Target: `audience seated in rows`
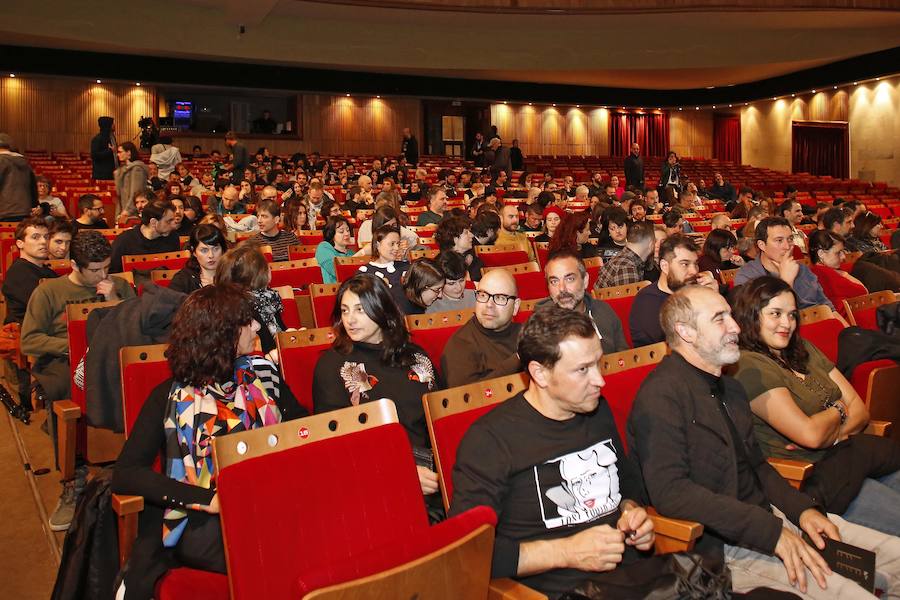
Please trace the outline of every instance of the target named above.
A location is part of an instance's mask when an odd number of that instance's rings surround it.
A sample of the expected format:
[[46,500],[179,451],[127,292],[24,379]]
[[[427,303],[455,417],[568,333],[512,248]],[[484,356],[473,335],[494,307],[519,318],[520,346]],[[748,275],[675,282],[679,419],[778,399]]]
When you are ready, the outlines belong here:
[[718,229],[713,229],[707,234],[698,263],[698,269],[711,273],[716,280],[723,295],[727,295],[729,287],[722,279],[722,270],[735,270],[744,264],[743,259],[735,251],[737,244],[737,237],[728,230]]
[[813,474],[804,481],[803,490],[829,512],[840,514],[847,520],[895,536],[900,535],[900,445],[891,439],[862,433],[869,421],[868,409],[851,384],[816,346],[799,336],[797,295],[788,284],[780,279],[764,275],[738,289],[732,304],[734,318],[740,328],[741,356],[735,367],[734,376],[743,387],[754,415],[755,436],[765,456],[814,462]]
[[261,245],[271,246],[273,261],[289,261],[288,247],[299,244],[299,240],[292,231],[280,228],[281,222],[281,208],[276,200],[263,200],[256,206],[256,212],[259,231],[249,239]]
[[323,241],[316,246],[315,258],[321,270],[323,283],[329,284],[337,283],[335,263],[335,258],[353,256],[354,252],[350,247],[352,240],[352,230],[349,222],[344,216],[333,216],[328,218],[323,229]]
[[[600,248],[590,242],[590,214],[586,211],[566,214],[549,243],[548,250],[551,253],[564,249],[572,252],[584,259],[600,256],[601,252]],[[504,206],[504,212],[510,209],[516,207]],[[532,247],[529,243],[528,247]]]
[[452,250],[440,252],[436,260],[437,265],[444,276],[444,286],[440,297],[427,307],[426,313],[444,312],[448,311],[470,309],[475,307],[476,301],[474,290],[466,288],[466,267],[465,258],[459,253]]
[[[176,315],[166,355],[173,377],[157,386],[145,401],[115,466],[112,487],[116,493],[143,496],[144,503],[139,530],[119,593],[129,600],[148,600],[155,597],[155,583],[169,570],[183,565],[225,574],[225,555],[218,515],[219,507],[215,484],[216,474],[210,438],[257,428],[302,416],[305,412],[282,381],[275,366],[265,359],[252,354],[259,324],[254,318],[251,298],[245,289],[229,284],[216,284],[192,293]],[[153,468],[162,451],[163,473]]]
[[118,235],[112,245],[110,261],[110,272],[114,273],[123,272],[123,257],[127,256],[171,252],[176,252],[180,250],[180,244],[178,236],[174,233],[176,229],[175,222],[175,209],[171,202],[164,200],[154,200],[144,207],[141,213],[141,222],[128,231]]
[[[878,551],[878,587],[900,590],[900,540],[848,522],[833,514],[825,514],[818,500],[795,489],[768,464],[754,434],[754,418],[745,390],[736,380],[722,373],[723,368],[740,360],[739,328],[724,297],[707,288],[692,285],[675,292],[664,304],[660,317],[671,352],[645,379],[635,399],[628,423],[628,446],[639,461],[650,503],[664,515],[703,523],[704,533],[695,546],[698,553],[723,556],[730,570],[734,592],[746,592],[761,585],[788,592],[798,591],[814,598],[862,598],[867,594],[855,583],[832,572],[820,553],[827,538]],[[810,574],[816,583],[807,583]]]
[[[37,286],[29,299],[21,329],[21,351],[35,360],[31,372],[41,386],[48,411],[48,430],[57,453],[57,420],[52,408],[53,402],[71,397],[71,378],[66,308],[69,304],[102,301],[124,300],[135,296],[135,291],[125,279],[109,276],[111,248],[109,242],[96,231],[83,231],[76,236],[71,246],[72,270],[67,276],[50,279]],[[84,485],[87,468],[80,468],[76,480],[66,481],[58,503],[50,518],[50,527],[54,530],[65,530],[71,521],[77,497]]]
[[209,224],[202,224],[193,228],[189,236],[188,249],[190,257],[184,266],[172,277],[169,287],[174,290],[184,293],[190,293],[213,283],[217,267],[222,257],[228,250],[228,243],[222,231],[213,225]]

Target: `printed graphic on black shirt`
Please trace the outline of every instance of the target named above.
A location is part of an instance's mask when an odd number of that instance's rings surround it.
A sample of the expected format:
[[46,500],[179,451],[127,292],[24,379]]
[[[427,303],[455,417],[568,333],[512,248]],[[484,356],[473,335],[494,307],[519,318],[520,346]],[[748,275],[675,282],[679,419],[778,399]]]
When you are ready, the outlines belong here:
[[542,518],[546,527],[550,529],[589,522],[614,512],[621,502],[616,453],[610,438],[580,451],[564,455],[534,467],[534,472]]

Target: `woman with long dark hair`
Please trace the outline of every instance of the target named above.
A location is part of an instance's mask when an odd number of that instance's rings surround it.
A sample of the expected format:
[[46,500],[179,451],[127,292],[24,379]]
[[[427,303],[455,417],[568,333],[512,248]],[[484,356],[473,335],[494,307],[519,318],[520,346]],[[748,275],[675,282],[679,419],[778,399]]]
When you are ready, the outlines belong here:
[[798,300],[791,286],[779,278],[764,276],[742,285],[735,294],[733,315],[740,328],[741,356],[734,375],[746,391],[754,416],[755,434],[764,453],[771,457],[808,461],[816,464],[812,475],[804,483],[804,490],[829,512],[841,514],[846,520],[893,535],[900,535],[900,445],[890,439],[861,433],[869,421],[869,414],[862,400],[848,381],[814,345],[801,338],[798,331]]
[[213,283],[218,265],[221,258],[228,250],[228,244],[222,231],[210,224],[203,224],[194,228],[189,237],[188,248],[191,255],[185,266],[174,275],[170,283],[170,288],[184,293],[190,293]]
[[415,455],[423,494],[433,495],[438,489],[431,456],[430,445],[421,396],[437,388],[438,384],[433,364],[423,349],[412,343],[404,319],[385,283],[379,278],[366,275],[356,275],[342,283],[337,293],[332,319],[335,338],[331,349],[322,354],[315,368],[313,379],[313,397],[315,413],[320,413],[383,398],[389,398],[395,402],[400,422],[405,428]]
[[736,269],[743,265],[744,261],[735,251],[737,244],[737,238],[731,231],[720,229],[713,229],[707,235],[698,263],[699,271],[709,271],[716,279],[723,295],[727,295],[729,287],[722,279],[721,271]]
[[852,231],[846,242],[848,248],[853,251],[858,252],[880,252],[889,250],[879,237],[883,233],[882,217],[869,211],[857,215],[854,219],[854,226]]
[[[286,386],[280,383],[275,365],[263,358],[252,355],[258,324],[254,319],[249,295],[236,285],[208,286],[187,297],[174,319],[166,355],[173,377],[157,386],[144,403],[115,466],[112,487],[116,493],[143,496],[145,504],[140,516],[138,535],[123,576],[124,600],[146,600],[154,597],[155,583],[169,570],[183,566],[222,573],[226,570],[216,491],[216,475],[211,438],[262,427],[304,415],[304,411]],[[155,468],[163,449],[162,472]]]
[[436,261],[426,258],[422,258],[413,262],[402,280],[405,302],[398,305],[404,314],[422,314],[442,296],[445,281],[445,277]]
[[117,155],[120,166],[114,171],[114,177],[116,189],[116,209],[117,221],[124,221],[139,214],[134,204],[134,197],[139,192],[148,191],[149,168],[140,158],[138,150],[131,141],[120,144],[117,148]]

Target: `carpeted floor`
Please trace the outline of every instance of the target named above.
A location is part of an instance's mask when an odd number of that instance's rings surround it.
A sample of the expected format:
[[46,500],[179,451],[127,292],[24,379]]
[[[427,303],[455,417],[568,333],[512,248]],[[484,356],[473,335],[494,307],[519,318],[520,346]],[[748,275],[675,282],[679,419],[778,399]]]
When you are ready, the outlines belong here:
[[[0,544],[0,571],[5,572],[2,597],[20,600],[45,600],[50,597],[57,571],[59,551],[65,534],[50,532],[46,519],[55,506],[61,487],[58,473],[53,468],[53,454],[50,438],[39,429],[45,418],[43,411],[34,414],[30,426],[11,419],[5,410],[0,414],[0,482]],[[35,476],[34,472],[44,468],[51,469],[47,474]]]

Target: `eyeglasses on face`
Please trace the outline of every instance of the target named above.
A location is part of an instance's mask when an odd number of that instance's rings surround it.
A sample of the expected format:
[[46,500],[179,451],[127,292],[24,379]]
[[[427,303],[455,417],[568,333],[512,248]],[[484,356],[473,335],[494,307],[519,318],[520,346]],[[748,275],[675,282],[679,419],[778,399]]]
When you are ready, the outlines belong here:
[[475,298],[478,303],[486,303],[490,300],[492,300],[496,306],[504,306],[508,304],[510,300],[514,300],[518,298],[517,296],[499,293],[492,294],[479,290],[475,292]]

